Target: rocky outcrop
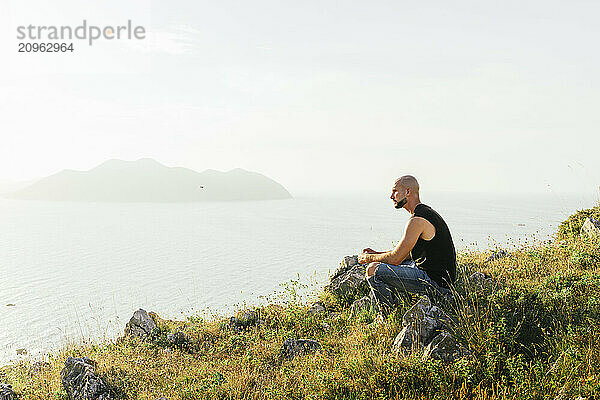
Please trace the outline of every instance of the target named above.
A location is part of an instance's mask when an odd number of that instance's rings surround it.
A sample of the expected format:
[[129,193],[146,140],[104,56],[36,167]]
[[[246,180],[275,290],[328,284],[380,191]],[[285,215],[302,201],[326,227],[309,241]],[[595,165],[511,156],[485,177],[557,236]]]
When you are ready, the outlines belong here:
[[0,384],[0,400],[16,400],[18,399],[16,395],[13,391],[11,385],[5,384]]
[[336,295],[343,298],[351,298],[357,294],[366,294],[369,289],[365,276],[365,265],[358,264],[358,255],[346,256],[340,264],[340,266],[330,278],[330,284],[325,288]]
[[151,339],[154,332],[157,327],[156,323],[152,317],[143,309],[138,309],[140,310],[135,311],[129,322],[126,324],[125,331],[126,335],[134,338],[142,340],[146,340]]
[[452,361],[461,356],[465,353],[446,329],[448,329],[451,321],[447,315],[438,307],[432,304],[430,300],[427,296],[422,296],[415,305],[414,305],[404,314],[402,322],[403,327],[399,334],[395,338],[392,348],[393,352],[398,354],[409,355],[421,351],[425,348],[424,358],[431,357],[441,359],[445,361]]
[[65,362],[65,365],[61,371],[61,380],[64,388],[71,400],[111,400],[115,398],[109,386],[96,374],[94,361],[86,357],[80,358],[69,357]]
[[321,349],[321,345],[318,341],[310,339],[287,339],[283,344],[281,351],[281,356],[286,359],[290,360],[294,358],[299,356],[303,356],[308,354],[313,353]]
[[581,230],[581,234],[588,237],[593,238],[600,238],[600,221],[597,220],[591,217],[588,217],[583,224]]

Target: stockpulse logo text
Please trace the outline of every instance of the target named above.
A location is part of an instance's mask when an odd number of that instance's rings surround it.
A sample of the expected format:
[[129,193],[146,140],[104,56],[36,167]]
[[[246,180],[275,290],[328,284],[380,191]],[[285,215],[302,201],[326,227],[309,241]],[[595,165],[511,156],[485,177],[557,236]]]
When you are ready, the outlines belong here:
[[[89,46],[92,46],[95,41],[102,40],[118,40],[125,39],[130,40],[135,39],[140,40],[145,39],[146,33],[144,26],[133,26],[132,21],[128,20],[126,25],[107,26],[88,25],[88,21],[84,19],[82,24],[75,27],[69,26],[41,26],[37,25],[17,26],[17,40],[24,41],[34,40],[43,42],[50,41],[86,40]],[[47,43],[51,47],[59,43]]]

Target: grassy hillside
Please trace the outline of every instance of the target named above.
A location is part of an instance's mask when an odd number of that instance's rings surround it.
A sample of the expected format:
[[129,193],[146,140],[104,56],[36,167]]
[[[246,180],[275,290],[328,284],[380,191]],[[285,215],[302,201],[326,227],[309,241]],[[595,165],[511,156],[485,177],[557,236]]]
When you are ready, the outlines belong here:
[[[460,277],[455,290],[455,302],[447,311],[457,318],[456,335],[472,354],[448,365],[436,360],[421,361],[420,355],[405,357],[393,355],[390,346],[401,328],[401,317],[411,303],[406,302],[385,322],[377,323],[369,312],[350,319],[349,299],[338,299],[326,293],[319,295],[328,311],[311,316],[308,305],[299,303],[292,283],[286,301],[258,308],[260,324],[240,331],[224,329],[225,321],[205,321],[195,318],[180,322],[159,320],[160,331],[153,341],[144,343],[121,338],[116,342],[65,349],[51,358],[49,364],[37,367],[23,362],[0,370],[0,383],[10,383],[22,399],[67,399],[60,382],[60,371],[67,356],[86,356],[97,361],[99,372],[122,399],[156,399],[164,396],[169,399],[384,399],[388,398],[441,399],[544,399],[600,398],[600,244],[589,239],[581,239],[576,229],[562,229],[554,241],[509,251],[506,257],[486,262],[489,253],[466,252],[459,255]],[[287,338],[312,338],[323,344],[321,352],[289,360],[281,357],[280,348]],[[167,333],[182,329],[192,338],[193,342],[180,348],[168,345]],[[474,271],[482,271],[494,277],[489,285],[468,285],[464,279]]]

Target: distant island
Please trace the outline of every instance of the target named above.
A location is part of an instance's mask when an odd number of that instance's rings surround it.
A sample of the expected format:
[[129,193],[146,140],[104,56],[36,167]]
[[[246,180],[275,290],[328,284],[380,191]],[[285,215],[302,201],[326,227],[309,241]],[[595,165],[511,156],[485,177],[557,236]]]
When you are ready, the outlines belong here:
[[136,161],[109,160],[88,171],[64,170],[53,175],[43,178],[28,186],[4,196],[13,199],[67,201],[122,202],[185,202],[227,200],[254,200],[287,199],[293,196],[279,183],[259,173],[247,171],[239,168],[224,172],[209,169],[201,172],[181,167],[168,167],[150,158],[143,158]]

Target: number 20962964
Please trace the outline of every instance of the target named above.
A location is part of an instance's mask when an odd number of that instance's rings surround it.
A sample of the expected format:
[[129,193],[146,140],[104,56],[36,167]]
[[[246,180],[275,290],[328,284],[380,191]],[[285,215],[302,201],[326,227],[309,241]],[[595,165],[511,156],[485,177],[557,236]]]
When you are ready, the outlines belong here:
[[22,42],[18,44],[18,52],[45,52],[49,53],[66,52],[74,52],[73,43],[34,43]]

